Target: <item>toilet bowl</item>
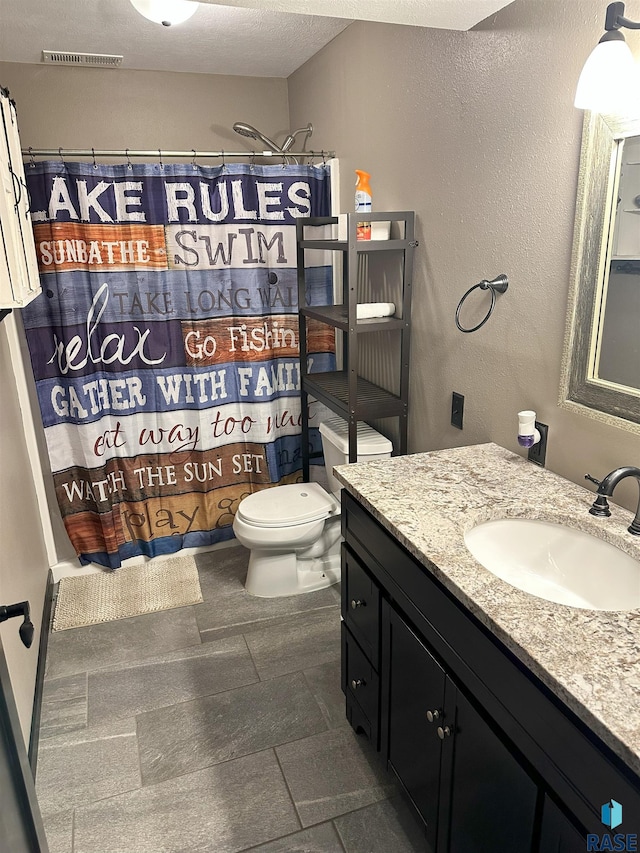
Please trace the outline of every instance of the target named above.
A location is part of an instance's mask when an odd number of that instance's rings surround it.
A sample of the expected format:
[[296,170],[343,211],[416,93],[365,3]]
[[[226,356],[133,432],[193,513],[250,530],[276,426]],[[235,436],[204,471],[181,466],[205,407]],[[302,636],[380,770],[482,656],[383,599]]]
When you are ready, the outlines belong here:
[[[261,597],[275,597],[295,595],[327,587],[340,580],[340,552],[341,538],[340,515],[340,484],[332,475],[333,466],[348,464],[348,423],[337,416],[321,423],[320,428],[329,492],[316,482],[278,486],[252,494],[241,501],[233,521],[233,529],[237,540],[251,551],[245,587],[250,594]],[[391,442],[363,422],[359,422],[357,430],[358,462],[389,458],[392,450]]]

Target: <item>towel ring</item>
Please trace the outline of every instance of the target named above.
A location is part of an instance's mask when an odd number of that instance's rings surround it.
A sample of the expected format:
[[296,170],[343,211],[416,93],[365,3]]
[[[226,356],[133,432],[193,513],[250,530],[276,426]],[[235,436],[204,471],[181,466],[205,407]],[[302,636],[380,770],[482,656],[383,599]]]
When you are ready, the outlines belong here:
[[[487,322],[493,311],[495,306],[497,293],[504,293],[508,287],[508,280],[506,274],[501,274],[492,280],[484,280],[474,285],[465,292],[458,304],[455,315],[455,320],[456,326],[462,333],[470,333],[479,329]],[[491,303],[487,313],[480,323],[471,328],[465,328],[460,325],[459,318],[460,311],[464,302],[471,293],[478,288],[482,290],[491,290]]]

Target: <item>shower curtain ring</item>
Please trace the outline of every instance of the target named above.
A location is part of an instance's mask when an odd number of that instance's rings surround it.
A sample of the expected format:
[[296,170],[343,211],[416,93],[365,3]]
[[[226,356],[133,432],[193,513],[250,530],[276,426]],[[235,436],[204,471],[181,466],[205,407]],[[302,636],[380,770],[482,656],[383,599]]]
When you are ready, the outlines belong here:
[[222,169],[223,172],[227,171],[226,170],[225,153],[223,149],[221,149]]
[[326,168],[327,163],[326,159],[326,155],[323,149],[321,152],[323,164],[323,167]]
[[192,167],[195,171],[197,169],[196,158],[197,154],[195,149],[192,149],[193,154],[192,163]]
[[283,152],[282,159],[282,169],[284,170],[286,167],[286,156]]
[[257,151],[253,150],[250,165],[250,170],[253,171],[255,167],[256,152]]
[[58,150],[61,161],[61,162],[64,166],[65,162],[62,153],[62,149],[60,146]]
[[32,148],[30,145],[28,149],[30,160],[30,166],[31,168],[35,168],[35,162]]
[[125,152],[127,160],[127,168],[132,171],[132,165],[129,153],[129,149],[127,148],[126,147]]
[[92,148],[93,166],[94,170],[98,168],[96,161],[96,157],[94,148]]
[[161,151],[162,150],[158,149],[159,157],[159,163],[160,169],[163,169],[164,168],[164,164],[163,164]]

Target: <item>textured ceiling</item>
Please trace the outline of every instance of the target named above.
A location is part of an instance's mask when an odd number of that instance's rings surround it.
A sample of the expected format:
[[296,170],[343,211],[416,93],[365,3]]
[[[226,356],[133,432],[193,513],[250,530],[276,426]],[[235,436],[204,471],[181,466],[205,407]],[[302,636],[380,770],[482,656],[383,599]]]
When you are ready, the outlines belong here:
[[209,4],[268,9],[272,11],[350,19],[356,19],[453,30],[467,30],[497,11],[510,4],[511,0],[201,0]]
[[190,20],[178,26],[166,28],[145,19],[125,0],[0,0],[0,60],[12,62],[40,63],[42,50],[115,54],[124,55],[123,68],[260,76],[287,77],[356,18],[455,29],[466,29],[508,4],[502,0],[331,0],[228,0],[226,5],[206,0]]

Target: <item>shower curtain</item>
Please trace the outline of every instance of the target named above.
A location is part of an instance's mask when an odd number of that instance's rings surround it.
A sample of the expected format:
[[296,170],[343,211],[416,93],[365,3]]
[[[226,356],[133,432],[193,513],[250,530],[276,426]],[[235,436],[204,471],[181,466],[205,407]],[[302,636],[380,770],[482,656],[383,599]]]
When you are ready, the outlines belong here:
[[[114,569],[128,556],[169,554],[186,547],[210,545],[233,537],[231,523],[240,500],[250,492],[299,479],[301,422],[295,224],[298,217],[330,215],[329,166],[223,166],[218,168],[156,164],[111,166],[47,161],[26,168],[43,293],[22,311],[57,498],[68,534],[82,564],[91,562]],[[326,253],[308,253],[309,304],[332,303],[332,270]],[[334,338],[329,327],[317,325],[310,330],[309,357],[316,371],[334,368]],[[312,451],[320,451],[318,406],[310,412]]]

